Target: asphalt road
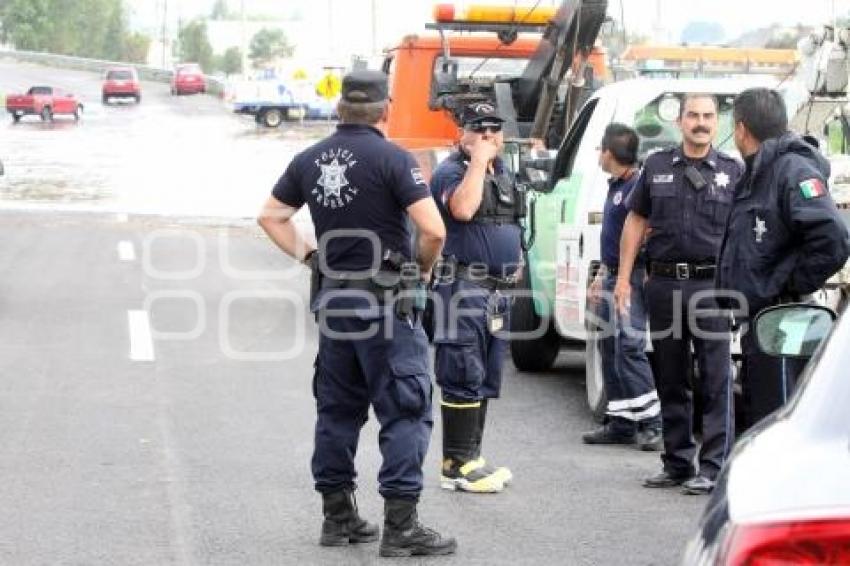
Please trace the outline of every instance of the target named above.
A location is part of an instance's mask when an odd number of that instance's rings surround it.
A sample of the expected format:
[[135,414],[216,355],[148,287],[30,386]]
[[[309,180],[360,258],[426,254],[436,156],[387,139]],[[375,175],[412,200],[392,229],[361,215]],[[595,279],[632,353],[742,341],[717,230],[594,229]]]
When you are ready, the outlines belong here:
[[[97,76],[0,62],[0,89],[46,82],[44,73],[96,102],[79,125],[0,124],[0,149],[7,171],[0,188],[0,461],[0,564],[234,564],[377,564],[377,545],[343,549],[319,549],[320,499],[312,490],[309,468],[315,412],[310,391],[317,330],[303,308],[307,273],[281,256],[249,219],[289,157],[315,133],[315,128],[260,132],[250,122],[228,114],[211,97],[170,98],[165,85],[147,85],[141,107],[100,108]],[[493,404],[484,448],[490,461],[512,467],[516,480],[503,494],[484,496],[444,492],[438,486],[440,424],[438,418],[427,462],[422,519],[459,537],[460,549],[455,558],[397,563],[623,565],[674,564],[706,500],[639,486],[642,477],[657,470],[659,457],[627,448],[582,446],[579,433],[594,425],[585,404],[581,354],[566,354],[552,373],[519,374],[507,363],[503,399]],[[375,485],[379,461],[374,420],[364,428],[359,455],[361,512],[376,521],[382,512]],[[129,163],[187,159],[202,170],[202,181],[170,182],[171,169],[131,170],[121,139],[137,149]],[[208,140],[206,155],[177,142],[183,137]],[[179,123],[177,133],[159,127]],[[236,167],[232,154],[247,161]]]

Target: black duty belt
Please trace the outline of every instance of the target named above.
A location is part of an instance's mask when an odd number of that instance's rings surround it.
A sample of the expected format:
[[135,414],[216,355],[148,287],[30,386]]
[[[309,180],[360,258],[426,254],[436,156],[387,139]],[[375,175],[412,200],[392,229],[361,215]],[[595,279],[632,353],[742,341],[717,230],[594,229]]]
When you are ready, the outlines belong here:
[[487,273],[480,269],[471,269],[469,265],[458,263],[453,263],[455,277],[470,282],[489,291],[493,292],[503,290],[512,289],[516,287],[517,281],[516,277],[502,278],[495,277]]
[[[617,265],[613,266],[610,266],[606,264],[601,265],[606,271],[608,275],[615,276],[618,274],[619,269]],[[645,264],[642,262],[633,266],[633,272],[645,269]]]
[[[384,285],[379,283],[372,277],[362,277],[340,278],[322,277],[321,290],[348,290],[368,292],[374,295],[379,302],[383,302],[388,291],[393,292],[397,286],[393,284]],[[393,272],[391,276],[395,277],[397,283],[398,273]],[[382,276],[385,273],[381,272]]]
[[650,265],[650,271],[651,275],[681,280],[696,279],[711,279],[715,277],[716,268],[715,264],[680,262],[682,263],[672,263],[652,262]]

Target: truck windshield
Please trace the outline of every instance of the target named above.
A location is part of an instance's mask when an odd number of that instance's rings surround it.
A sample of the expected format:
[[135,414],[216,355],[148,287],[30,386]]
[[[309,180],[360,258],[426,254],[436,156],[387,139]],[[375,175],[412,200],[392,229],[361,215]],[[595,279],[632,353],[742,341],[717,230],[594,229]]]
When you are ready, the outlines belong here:
[[[458,77],[462,78],[467,77],[474,73],[475,77],[482,78],[505,77],[516,77],[521,76],[528,63],[528,59],[522,58],[474,57],[458,57],[452,56],[452,58],[458,65]],[[438,69],[442,59],[443,58],[439,58],[438,63]]]
[[[640,136],[639,157],[642,161],[651,152],[681,143],[681,133],[677,121],[682,93],[665,93],[660,96],[636,112],[634,118],[633,126]],[[734,95],[716,95],[718,103],[718,127],[714,147],[729,152],[737,153],[732,134],[734,127],[732,116],[732,105]]]

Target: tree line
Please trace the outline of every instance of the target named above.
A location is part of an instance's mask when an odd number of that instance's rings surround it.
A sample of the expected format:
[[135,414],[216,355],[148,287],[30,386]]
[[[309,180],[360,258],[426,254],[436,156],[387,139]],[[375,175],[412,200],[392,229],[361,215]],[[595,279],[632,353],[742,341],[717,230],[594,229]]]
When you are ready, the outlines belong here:
[[[182,60],[197,62],[206,70],[217,70],[229,74],[242,72],[242,52],[240,48],[234,46],[229,48],[220,56],[214,55],[213,50],[208,38],[206,19],[199,18],[194,20],[181,28],[178,37],[178,51]],[[250,40],[248,56],[255,68],[261,68],[272,63],[278,59],[290,57],[294,53],[294,48],[288,41],[282,30],[270,28],[262,28]]]
[[145,34],[129,31],[128,16],[123,0],[0,0],[0,40],[10,43],[20,50],[39,51],[90,58],[141,63],[146,62],[151,40]]
[[[151,42],[149,36],[129,30],[128,15],[124,0],[0,0],[0,41],[9,43],[19,50],[38,51],[89,58],[136,63],[146,63]],[[229,75],[241,72],[243,55],[239,47],[230,47],[221,55],[214,55],[208,36],[206,18],[197,18],[180,27],[175,52],[180,61],[199,63],[206,72],[221,71]],[[292,56],[293,49],[281,29],[264,28],[257,32],[250,41],[248,57],[257,69],[272,63],[277,59]],[[228,9],[226,0],[217,0],[211,14],[211,19],[223,19],[234,16]]]

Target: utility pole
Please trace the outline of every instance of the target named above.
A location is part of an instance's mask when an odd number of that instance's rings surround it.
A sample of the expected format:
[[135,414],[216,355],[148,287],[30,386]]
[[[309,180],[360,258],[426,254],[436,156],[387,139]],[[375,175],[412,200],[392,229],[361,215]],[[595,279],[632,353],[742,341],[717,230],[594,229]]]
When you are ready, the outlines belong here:
[[162,51],[162,69],[168,68],[167,61],[169,48],[168,35],[168,0],[163,0],[162,33],[161,31]]
[[327,4],[328,8],[328,45],[329,59],[333,60],[334,53],[334,49],[333,24],[333,5],[332,0],[328,0]]
[[248,57],[246,41],[246,23],[245,0],[241,0],[240,11],[240,47],[242,59],[242,72],[243,76],[247,75],[248,63]]
[[371,52],[372,56],[377,56],[377,47],[376,14],[376,0],[371,0]]

